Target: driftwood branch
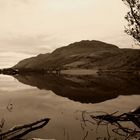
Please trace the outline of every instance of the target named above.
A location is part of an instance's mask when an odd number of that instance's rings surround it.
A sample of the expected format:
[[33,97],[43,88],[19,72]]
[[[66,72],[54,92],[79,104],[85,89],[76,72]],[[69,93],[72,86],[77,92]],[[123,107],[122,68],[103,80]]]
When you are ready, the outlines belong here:
[[42,119],[38,121],[28,124],[23,125],[21,126],[17,126],[5,132],[1,133],[0,134],[0,140],[16,140],[23,137],[24,136],[33,131],[44,127],[49,121],[51,119],[47,118],[44,118],[46,119]]
[[[84,125],[84,127],[87,127],[87,122],[91,124],[96,124],[98,128],[99,125],[103,125],[107,126],[107,131],[108,137],[110,137],[109,128],[108,129],[109,125],[109,124],[114,126],[115,128],[111,130],[115,133],[116,133],[121,136],[125,136],[126,138],[130,137],[135,136],[138,134],[140,134],[140,108],[139,106],[136,110],[126,113],[125,113],[118,115],[116,114],[119,112],[115,112],[111,114],[104,112],[89,112],[83,111],[82,114],[82,121]],[[137,128],[133,129],[134,128],[126,128],[126,127],[122,125],[124,124],[121,122],[130,122],[134,124]],[[102,114],[104,115],[97,115],[98,113]]]

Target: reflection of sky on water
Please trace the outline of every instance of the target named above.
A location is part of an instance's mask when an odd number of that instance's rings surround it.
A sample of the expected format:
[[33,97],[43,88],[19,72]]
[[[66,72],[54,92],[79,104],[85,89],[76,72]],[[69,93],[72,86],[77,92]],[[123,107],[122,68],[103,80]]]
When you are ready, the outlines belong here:
[[[65,140],[64,135],[64,130],[70,138],[68,139],[73,140],[82,140],[86,132],[83,132],[80,125],[81,115],[81,111],[96,111],[98,110],[108,112],[120,111],[121,112],[128,111],[134,108],[138,105],[139,105],[139,101],[140,97],[138,96],[121,96],[116,99],[108,101],[103,102],[105,103],[95,104],[80,104],[82,103],[72,101],[66,98],[62,97],[56,95],[50,91],[46,91],[42,90],[41,91],[32,89],[33,90],[30,89],[26,90],[21,90],[20,93],[16,92],[13,92],[7,93],[0,98],[1,107],[0,107],[3,112],[4,113],[2,113],[8,123],[6,127],[10,128],[14,123],[14,125],[19,124],[24,124],[28,122],[32,122],[41,118],[47,117],[51,118],[51,120],[47,126],[41,131],[37,131],[33,133],[32,132],[29,136],[44,138],[55,138],[58,140]],[[87,136],[87,140],[91,140],[95,137],[103,136],[107,136],[105,129],[105,128],[100,127],[97,134],[93,131],[90,132],[88,138]],[[13,110],[10,114],[4,107],[10,102],[13,103]],[[95,130],[96,126],[92,126],[93,130]]]
[[0,93],[1,95],[1,91],[10,91],[8,92],[13,91],[28,89],[35,89],[35,87],[33,87],[19,83],[14,77],[5,75],[0,75]]

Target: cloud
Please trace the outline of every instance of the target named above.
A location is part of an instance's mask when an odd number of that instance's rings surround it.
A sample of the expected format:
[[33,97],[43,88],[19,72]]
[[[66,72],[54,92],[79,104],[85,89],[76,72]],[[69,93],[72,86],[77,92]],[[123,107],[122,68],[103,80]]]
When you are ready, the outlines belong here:
[[37,54],[41,53],[45,53],[49,52],[58,47],[59,41],[56,37],[52,35],[42,34],[36,34],[32,35],[20,35],[10,36],[2,38],[1,36],[0,41],[1,46],[3,46],[4,47],[0,47],[0,51],[9,51],[20,52],[34,55]]
[[21,60],[32,56],[31,54],[22,53],[9,51],[2,51],[4,52],[0,52],[0,61],[1,59],[0,64],[0,68],[4,68],[13,66],[14,65]]
[[49,40],[53,40],[47,35],[43,34],[38,34],[40,35],[28,36],[24,35],[20,35],[9,38],[0,39],[0,41],[5,42],[8,44],[14,45],[18,46],[16,45],[21,46],[28,46],[26,47],[30,46],[30,47],[34,46],[45,45],[49,42],[51,41]]
[[[9,5],[14,4],[12,5],[17,4],[21,4],[19,3],[24,4],[29,4],[29,3],[33,1],[31,0],[1,0],[0,3],[2,4]],[[36,0],[34,0],[34,1],[35,1]]]
[[21,2],[27,4],[32,1],[30,0],[16,0],[17,2]]
[[115,34],[118,32],[123,32],[124,19],[125,11],[124,5],[122,1],[110,0],[105,1],[93,0],[78,0],[74,1],[70,0],[0,0],[0,6],[3,7],[3,10],[0,9],[0,21],[1,19],[0,28],[0,46],[4,46],[1,50],[3,49],[26,52],[30,53],[45,52],[61,46],[64,44],[82,40],[85,39],[98,39]]

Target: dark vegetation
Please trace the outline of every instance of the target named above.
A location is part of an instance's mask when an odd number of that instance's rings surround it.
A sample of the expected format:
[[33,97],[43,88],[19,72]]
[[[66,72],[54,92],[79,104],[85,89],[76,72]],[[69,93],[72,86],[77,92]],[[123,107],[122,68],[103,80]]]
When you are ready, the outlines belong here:
[[140,46],[140,1],[138,0],[122,0],[127,6],[129,9],[129,11],[125,17],[125,18],[127,21],[128,23],[126,28],[125,26],[125,31],[127,34],[132,36],[138,43]]

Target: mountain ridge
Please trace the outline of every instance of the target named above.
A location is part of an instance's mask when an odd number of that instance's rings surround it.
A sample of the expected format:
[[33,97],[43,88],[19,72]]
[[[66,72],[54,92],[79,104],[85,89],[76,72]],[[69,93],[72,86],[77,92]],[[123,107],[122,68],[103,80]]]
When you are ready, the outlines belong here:
[[52,68],[57,69],[55,68],[68,69],[76,69],[80,68],[81,69],[95,69],[100,70],[98,69],[112,70],[116,69],[118,70],[123,69],[127,70],[130,69],[134,70],[136,69],[140,69],[140,59],[139,61],[140,55],[140,50],[132,49],[121,49],[115,45],[110,44],[99,41],[93,40],[92,41],[86,40],[81,40],[83,41],[73,43],[63,47],[58,48],[51,53],[41,54],[35,57],[28,58],[21,61],[12,68],[21,69],[25,69],[40,70]]

